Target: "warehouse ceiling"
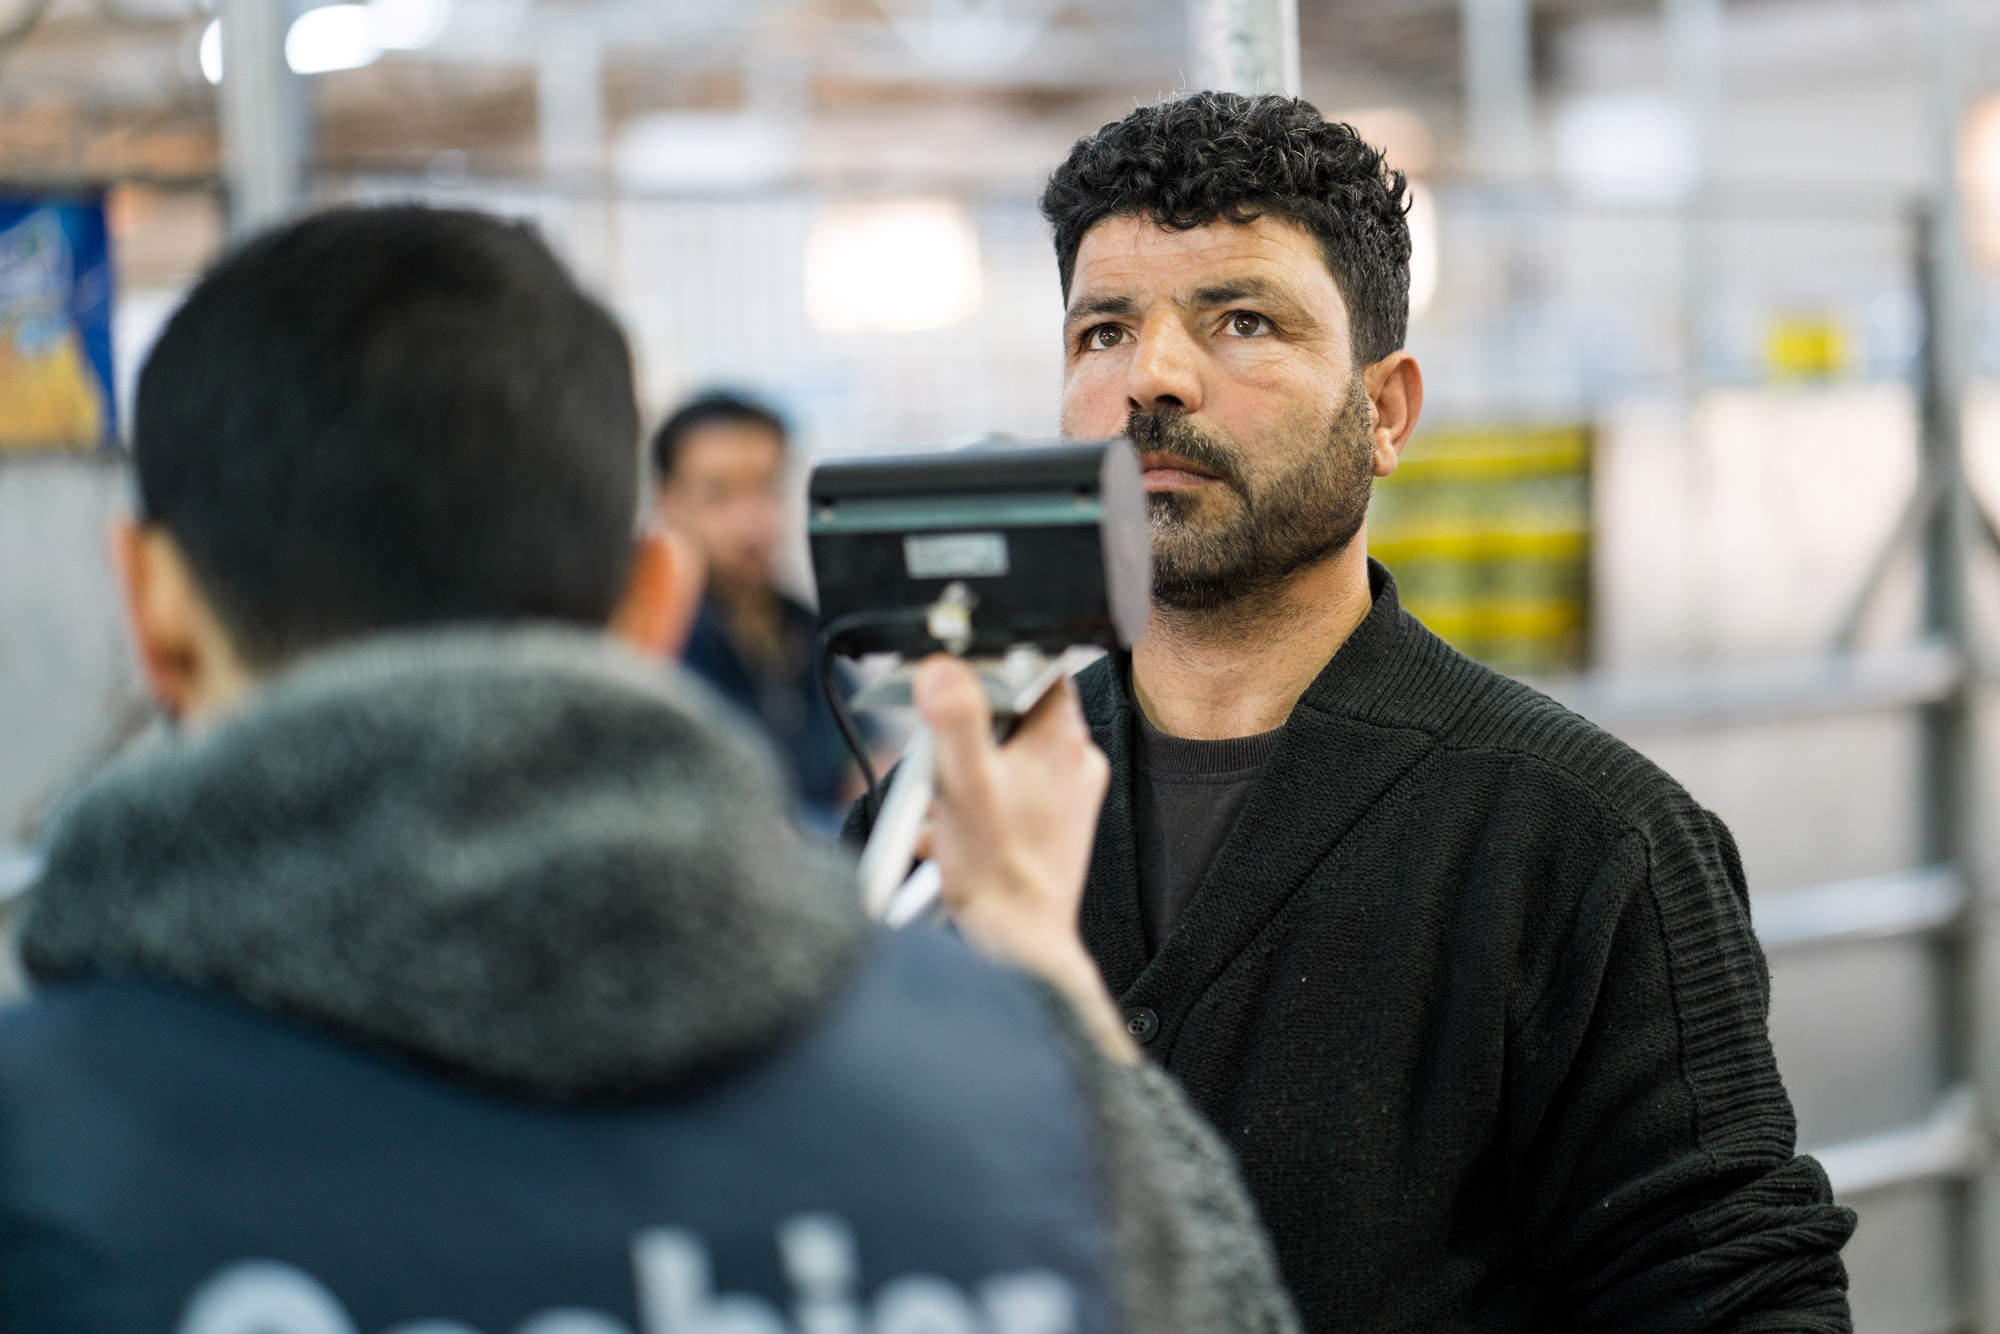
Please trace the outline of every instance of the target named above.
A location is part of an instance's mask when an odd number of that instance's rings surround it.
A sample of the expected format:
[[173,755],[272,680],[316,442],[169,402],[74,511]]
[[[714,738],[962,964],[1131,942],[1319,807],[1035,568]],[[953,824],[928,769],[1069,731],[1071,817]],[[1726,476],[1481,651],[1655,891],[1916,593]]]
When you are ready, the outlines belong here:
[[[970,194],[1031,191],[1078,134],[1183,85],[1185,0],[363,0],[438,18],[419,49],[388,49],[370,64],[296,79],[310,175],[320,194],[402,180],[544,182],[570,192],[700,195],[805,187],[820,190],[938,189]],[[210,255],[220,230],[217,92],[203,72],[202,44],[218,0],[0,0],[0,180],[35,187],[119,186],[112,201],[127,278],[177,281],[193,256]],[[1448,177],[1462,167],[1459,0],[1300,0],[1305,96],[1352,121],[1410,171]],[[1752,91],[1789,75],[1843,87],[1861,72],[1922,59],[1922,6],[1914,0],[1729,0],[1724,57],[1732,87]],[[1660,84],[1659,0],[1533,0],[1535,73],[1544,95]],[[2000,14],[1979,11],[1985,49],[2000,47]],[[298,13],[323,0],[289,0]]]
[[[760,112],[793,117],[803,128],[792,171],[808,180],[841,180],[872,173],[957,177],[1007,186],[1032,177],[1075,133],[1182,83],[1184,16],[1179,0],[736,0],[458,0],[442,35],[423,51],[392,52],[370,66],[309,77],[313,167],[324,174],[428,171],[438,159],[475,175],[530,176],[538,170],[537,69],[551,47],[587,40],[602,63],[603,113],[609,134],[648,114]],[[175,186],[213,183],[218,163],[214,90],[203,77],[199,52],[209,0],[0,0],[0,43],[13,31],[0,71],[0,177],[40,182],[132,180]],[[1459,60],[1456,0],[1304,0],[1302,22],[1308,94],[1330,108],[1402,105],[1450,139]],[[1584,9],[1636,5],[1634,0],[1542,0],[1536,22],[1545,29]]]

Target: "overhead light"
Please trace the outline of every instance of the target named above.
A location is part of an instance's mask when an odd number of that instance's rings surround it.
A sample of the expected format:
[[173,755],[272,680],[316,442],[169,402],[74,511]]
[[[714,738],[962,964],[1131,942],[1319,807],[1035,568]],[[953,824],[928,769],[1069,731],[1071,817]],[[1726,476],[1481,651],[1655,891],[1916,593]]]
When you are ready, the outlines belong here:
[[331,4],[308,10],[293,22],[284,41],[287,65],[298,74],[313,74],[357,68],[371,64],[382,56],[382,48],[375,38],[375,20],[369,6],[357,4]]
[[1686,203],[1697,183],[1698,159],[1693,125],[1683,109],[1662,95],[1608,94],[1574,98],[1562,106],[1556,115],[1555,142],[1558,170],[1569,190],[1586,203],[1617,207],[1667,207]]
[[1415,112],[1399,106],[1376,106],[1333,111],[1325,116],[1326,121],[1348,124],[1366,144],[1384,152],[1390,167],[1413,175],[1427,172],[1434,159],[1434,140],[1428,124]]
[[[451,16],[451,0],[370,0],[366,5],[336,4],[311,9],[295,20],[287,34],[285,48],[287,64],[295,73],[310,74],[371,65],[385,50],[419,50],[441,35]],[[216,18],[204,28],[198,47],[199,67],[208,84],[220,84],[225,73],[221,19]]]
[[999,16],[975,13],[959,18],[942,19],[934,17],[915,20],[891,20],[896,31],[920,63],[941,73],[966,77],[989,76],[1009,68],[1023,58],[1045,31],[1040,23],[1011,21]]
[[212,85],[220,85],[224,71],[223,60],[222,21],[218,18],[212,20],[204,29],[199,42],[198,53],[200,69],[206,81]]
[[808,237],[804,258],[804,297],[808,320],[824,332],[911,332],[944,328],[970,317],[983,299],[983,276],[975,226],[964,205],[941,199],[907,199],[830,205],[816,221]]
[[881,0],[888,21],[919,63],[941,74],[972,78],[989,77],[1010,67],[1025,57],[1049,27],[1056,6],[1049,0],[931,0]]
[[450,0],[368,0],[367,8],[371,15],[372,35],[376,45],[386,50],[415,50],[425,48],[442,33],[451,16]]
[[1967,232],[1973,254],[1988,268],[2000,268],[2000,95],[1990,95],[1976,102],[1964,117],[1958,151],[1958,174],[1965,197]]
[[779,183],[792,175],[798,162],[797,128],[774,117],[733,113],[664,112],[635,117],[620,130],[614,152],[615,169],[621,182],[631,188],[663,190],[738,191]]
[[1431,304],[1438,285],[1440,261],[1437,212],[1432,191],[1421,182],[1411,181],[1409,185],[1409,204],[1406,217],[1410,240],[1408,315],[1412,321],[1421,318]]

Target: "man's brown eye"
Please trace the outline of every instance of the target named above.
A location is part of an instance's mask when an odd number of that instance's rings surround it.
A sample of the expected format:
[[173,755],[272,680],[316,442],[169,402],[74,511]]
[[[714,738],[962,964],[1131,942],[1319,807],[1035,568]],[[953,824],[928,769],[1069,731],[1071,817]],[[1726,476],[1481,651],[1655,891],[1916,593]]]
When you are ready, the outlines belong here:
[[1094,341],[1098,347],[1110,347],[1117,344],[1121,332],[1116,326],[1102,326],[1094,333]]
[[1263,322],[1262,317],[1248,313],[1238,313],[1233,318],[1234,331],[1241,336],[1253,336],[1258,333]]

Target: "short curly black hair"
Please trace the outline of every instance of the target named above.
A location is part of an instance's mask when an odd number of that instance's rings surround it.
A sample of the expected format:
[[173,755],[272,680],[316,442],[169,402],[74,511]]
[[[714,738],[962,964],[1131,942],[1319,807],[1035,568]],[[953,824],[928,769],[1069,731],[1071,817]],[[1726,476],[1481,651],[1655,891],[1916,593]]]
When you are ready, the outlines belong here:
[[1081,241],[1091,228],[1108,218],[1139,215],[1178,230],[1224,221],[1247,224],[1264,215],[1292,222],[1315,236],[1348,309],[1356,358],[1365,365],[1401,348],[1407,330],[1410,246],[1406,179],[1348,125],[1327,122],[1311,104],[1296,98],[1203,91],[1141,108],[1079,140],[1052,175],[1040,203],[1053,228],[1062,290],[1067,301]]

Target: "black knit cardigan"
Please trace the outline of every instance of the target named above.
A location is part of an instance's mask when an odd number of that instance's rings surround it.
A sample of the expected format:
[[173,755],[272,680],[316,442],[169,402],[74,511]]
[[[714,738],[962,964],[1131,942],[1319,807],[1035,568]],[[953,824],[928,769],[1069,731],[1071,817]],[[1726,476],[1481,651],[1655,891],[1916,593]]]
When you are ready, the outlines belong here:
[[1133,706],[1118,662],[1099,663],[1078,680],[1096,739],[1114,763],[1083,908],[1083,935],[1150,1054],[1175,1075],[1236,1151],[1307,1325],[1315,1330],[1846,1330],[1851,1327],[1839,1251],[1855,1225],[1813,1159],[1795,1156],[1795,1121],[1767,1037],[1768,971],[1750,926],[1744,876],[1728,830],[1647,759],[1550,700],[1457,654],[1402,610],[1386,570],[1371,562],[1374,609],[1307,690],[1206,878],[1157,956],[1147,958],[1136,883],[1130,795]]

